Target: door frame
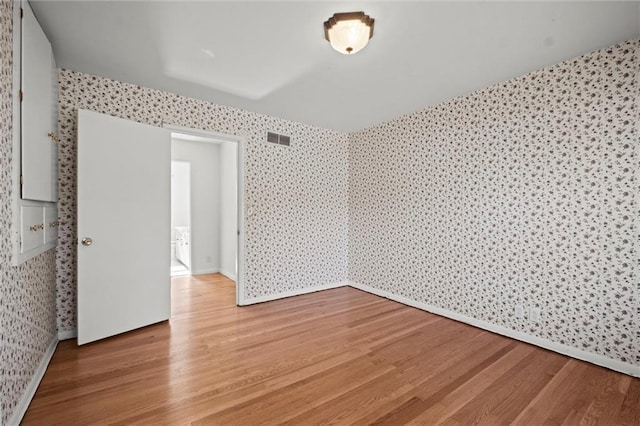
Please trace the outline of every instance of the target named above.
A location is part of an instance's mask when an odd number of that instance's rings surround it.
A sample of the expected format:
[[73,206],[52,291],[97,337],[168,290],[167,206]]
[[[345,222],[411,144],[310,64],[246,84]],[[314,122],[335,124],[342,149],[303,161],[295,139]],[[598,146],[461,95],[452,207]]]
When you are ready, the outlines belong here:
[[246,138],[244,137],[187,127],[166,123],[162,123],[162,127],[173,132],[225,142],[235,143],[237,147],[237,224],[238,228],[237,253],[237,263],[236,292],[236,305],[240,306],[245,305],[244,291],[245,263],[245,202],[244,198],[245,190],[245,166]]

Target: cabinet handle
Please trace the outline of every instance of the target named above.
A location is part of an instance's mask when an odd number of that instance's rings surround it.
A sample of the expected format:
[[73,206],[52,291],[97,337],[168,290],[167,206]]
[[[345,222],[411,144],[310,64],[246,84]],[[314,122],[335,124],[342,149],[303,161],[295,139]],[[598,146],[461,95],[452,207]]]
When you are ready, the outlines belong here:
[[48,136],[52,141],[56,142],[58,141],[58,137],[57,136],[54,132],[50,132],[49,134],[48,132]]
[[37,232],[39,230],[45,229],[44,228],[44,224],[35,224],[37,225],[33,225],[28,228],[32,231]]
[[49,222],[49,226],[50,228],[54,228],[58,226],[59,226],[59,221],[51,221],[53,222]]

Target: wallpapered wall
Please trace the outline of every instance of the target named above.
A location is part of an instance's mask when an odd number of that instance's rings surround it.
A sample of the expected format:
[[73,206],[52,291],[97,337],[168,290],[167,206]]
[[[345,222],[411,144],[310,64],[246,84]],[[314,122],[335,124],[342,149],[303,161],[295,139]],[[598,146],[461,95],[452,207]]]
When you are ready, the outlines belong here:
[[[62,220],[60,229],[57,259],[57,298],[58,328],[63,331],[76,329],[76,128],[76,109],[83,108],[157,126],[166,123],[247,137],[246,157],[245,205],[254,209],[255,215],[246,218],[245,295],[247,299],[339,282],[347,280],[348,252],[348,135],[340,133],[146,88],[62,69],[59,74],[59,134],[59,209]],[[267,130],[291,136],[292,142],[290,148],[264,142]]]
[[[52,249],[18,267],[11,267],[12,127],[11,117],[12,61],[12,1],[0,1],[0,359],[2,423],[8,420],[55,334],[56,324],[61,332],[76,329],[76,201],[76,108],[84,108],[154,125],[164,122],[247,137],[245,203],[257,212],[247,220],[246,298],[251,298],[346,280],[348,271],[352,281],[639,366],[639,191],[640,173],[638,137],[638,39],[553,66],[352,135],[335,132],[80,73],[60,70],[59,163],[61,229],[57,257]],[[514,303],[542,308],[539,324],[513,318]],[[294,137],[289,149],[262,142],[267,129]]]
[[[640,365],[639,215],[640,149],[638,140],[639,40],[634,40],[556,65],[380,125],[350,136],[350,208],[349,273],[351,281],[628,363]],[[540,323],[514,318],[514,304],[542,308]]]
[[0,424],[5,424],[11,416],[17,403],[30,381],[43,356],[56,334],[55,299],[55,261],[54,250],[50,250],[32,259],[18,267],[11,266],[12,244],[11,234],[13,185],[12,178],[13,169],[12,114],[13,61],[12,54],[12,2],[4,0],[0,2],[0,404],[2,413]]

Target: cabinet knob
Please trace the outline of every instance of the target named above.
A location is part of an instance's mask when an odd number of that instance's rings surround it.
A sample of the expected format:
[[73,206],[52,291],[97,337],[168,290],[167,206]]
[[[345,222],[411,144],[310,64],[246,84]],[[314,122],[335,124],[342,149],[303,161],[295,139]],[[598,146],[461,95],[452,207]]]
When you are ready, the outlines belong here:
[[48,132],[48,136],[52,141],[56,142],[58,141],[58,137],[57,136],[54,132],[50,132],[49,134]]
[[86,246],[90,246],[92,243],[92,239],[87,237],[88,238],[83,238],[82,240],[82,244]]

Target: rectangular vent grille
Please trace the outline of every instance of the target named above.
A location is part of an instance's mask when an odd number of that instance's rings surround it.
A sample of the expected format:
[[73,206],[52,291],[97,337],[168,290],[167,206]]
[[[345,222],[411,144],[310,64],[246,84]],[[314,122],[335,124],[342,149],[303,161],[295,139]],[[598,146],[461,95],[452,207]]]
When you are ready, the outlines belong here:
[[267,132],[267,139],[266,137],[267,142],[277,144],[279,145],[290,146],[290,137],[285,135],[281,135],[276,133],[271,132]]

